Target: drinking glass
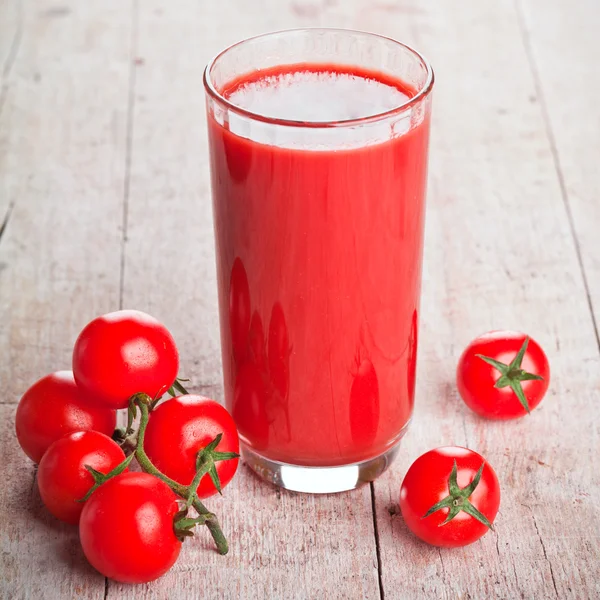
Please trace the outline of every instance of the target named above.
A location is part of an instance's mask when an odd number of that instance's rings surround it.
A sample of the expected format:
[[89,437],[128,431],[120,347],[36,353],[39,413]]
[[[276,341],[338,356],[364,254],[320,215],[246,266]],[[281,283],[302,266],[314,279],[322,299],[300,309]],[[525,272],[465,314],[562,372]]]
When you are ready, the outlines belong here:
[[[331,29],[300,29],[267,34],[237,43],[220,53],[207,65],[205,76],[225,400],[238,426],[245,461],[260,477],[285,488],[302,492],[327,493],[351,489],[380,475],[395,456],[412,414],[414,401],[428,149],[433,72],[426,59],[407,45],[372,33]],[[381,112],[376,97],[354,98],[363,112],[357,116],[335,115],[333,120],[294,120],[283,114],[276,102],[249,110],[231,100],[229,91],[257,74],[308,68],[350,72],[367,79],[400,82],[411,93],[396,105]],[[324,100],[315,96],[308,101],[318,103]]]

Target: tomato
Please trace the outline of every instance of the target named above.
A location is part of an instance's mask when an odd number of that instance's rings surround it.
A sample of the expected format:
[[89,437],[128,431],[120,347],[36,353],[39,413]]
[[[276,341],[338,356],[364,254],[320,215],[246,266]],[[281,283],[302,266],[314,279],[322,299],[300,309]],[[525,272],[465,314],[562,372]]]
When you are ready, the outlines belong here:
[[362,449],[369,446],[375,440],[379,424],[380,412],[378,379],[372,361],[366,358],[360,362],[351,387],[349,407],[350,413],[350,429],[353,442]]
[[258,450],[266,448],[269,440],[269,422],[266,408],[267,394],[267,388],[259,370],[251,363],[246,363],[240,368],[235,384],[232,410],[232,414],[241,436],[247,439],[252,446]]
[[[170,478],[184,485],[189,485],[196,474],[196,459],[199,451],[207,446],[219,434],[224,434],[216,448],[216,452],[239,452],[239,438],[234,421],[225,408],[215,401],[200,396],[186,395],[167,400],[152,411],[146,431],[144,445],[147,455],[157,468]],[[216,468],[222,487],[226,486],[232,479],[238,467],[238,458],[215,462]],[[213,495],[218,492],[209,476],[205,475],[201,480],[197,490],[198,497],[205,498]]]
[[180,553],[181,543],[174,533],[173,520],[179,509],[177,496],[163,481],[147,473],[127,472],[110,479],[99,487],[86,502],[81,515],[79,527],[80,538],[84,553],[90,564],[105,576],[123,583],[145,583],[158,578],[168,571],[176,561]]
[[119,445],[106,435],[93,431],[70,433],[53,443],[43,456],[38,469],[37,480],[41,498],[48,509],[56,518],[71,524],[78,524],[84,505],[80,501],[94,484],[94,478],[85,468],[86,464],[105,475],[125,460],[125,455]]
[[44,377],[31,386],[20,400],[16,413],[16,435],[21,448],[37,464],[51,444],[66,434],[77,431],[95,430],[110,436],[114,431],[116,423],[116,411],[93,402],[87,396],[76,384],[71,371],[59,371]]
[[229,310],[229,321],[233,355],[239,366],[245,358],[251,317],[251,308],[249,284],[246,272],[241,260],[239,257],[234,260],[230,277]]
[[550,379],[550,371],[547,357],[539,344],[522,333],[506,331],[494,331],[478,337],[469,344],[460,358],[457,369],[457,384],[459,392],[465,403],[473,410],[482,416],[492,419],[506,420],[523,416],[538,406],[547,391]]
[[429,544],[444,547],[457,547],[473,543],[486,533],[495,519],[500,503],[500,488],[496,473],[482,456],[471,450],[459,447],[442,447],[423,454],[410,467],[402,483],[400,494],[400,507],[405,523],[414,534]]
[[178,353],[174,340],[169,332],[158,320],[140,311],[124,310],[102,315],[90,322],[80,334],[75,344],[73,355],[73,372],[78,385],[88,394],[100,402],[117,409],[126,408],[130,397],[136,393],[143,392],[154,398],[162,396],[173,383],[178,373],[179,361]]

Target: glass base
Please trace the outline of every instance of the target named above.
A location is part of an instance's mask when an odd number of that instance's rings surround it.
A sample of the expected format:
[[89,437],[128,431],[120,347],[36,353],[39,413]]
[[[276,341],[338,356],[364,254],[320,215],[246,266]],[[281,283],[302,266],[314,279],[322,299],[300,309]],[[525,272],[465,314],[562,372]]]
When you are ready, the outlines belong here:
[[285,463],[265,458],[242,443],[242,453],[244,461],[262,479],[290,491],[318,494],[336,493],[354,489],[365,483],[373,481],[387,469],[397,455],[405,428],[394,445],[383,454],[364,461],[350,464],[330,467],[313,467]]

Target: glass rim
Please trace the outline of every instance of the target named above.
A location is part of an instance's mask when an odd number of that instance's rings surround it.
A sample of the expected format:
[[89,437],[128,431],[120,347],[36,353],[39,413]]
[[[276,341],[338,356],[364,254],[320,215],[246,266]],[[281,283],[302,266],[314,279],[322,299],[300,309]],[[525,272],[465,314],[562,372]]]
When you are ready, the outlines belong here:
[[[255,121],[291,127],[314,128],[327,128],[353,126],[383,120],[391,116],[405,112],[421,102],[428,96],[432,89],[435,78],[431,64],[422,54],[409,45],[390,37],[368,31],[340,28],[308,27],[310,28],[294,28],[275,31],[261,34],[243,39],[228,46],[215,55],[208,63],[204,70],[203,81],[206,92],[212,99],[238,114]],[[211,69],[219,59],[232,49],[251,41],[286,33],[310,32],[312,31],[357,33],[390,41],[406,49],[417,57],[426,70],[426,80],[415,95],[401,104],[385,111],[368,116],[349,119],[322,121],[306,121],[271,117],[240,107],[223,96],[216,88],[210,75]]]

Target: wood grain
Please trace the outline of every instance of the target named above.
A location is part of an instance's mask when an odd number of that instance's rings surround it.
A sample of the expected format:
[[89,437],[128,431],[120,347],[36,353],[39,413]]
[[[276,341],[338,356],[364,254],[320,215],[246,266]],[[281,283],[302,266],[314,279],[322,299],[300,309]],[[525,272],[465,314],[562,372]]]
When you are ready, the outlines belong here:
[[0,194],[13,208],[0,241],[0,346],[5,349],[0,366],[0,386],[5,401],[14,402],[35,379],[49,372],[70,367],[72,345],[80,329],[93,316],[117,308],[120,272],[124,175],[125,125],[129,68],[130,16],[118,0],[100,3],[52,2],[22,2],[23,33],[10,72],[10,79],[0,120]]
[[[598,163],[600,159],[596,35],[600,6],[590,0],[512,0],[421,3],[414,0],[276,0],[215,2],[140,0],[77,3],[72,0],[0,0],[0,225],[7,223],[0,238],[0,419],[0,459],[7,482],[0,490],[0,598],[205,598],[392,599],[419,598],[583,598],[600,596],[600,476],[593,466],[600,452],[600,424],[595,412],[600,386],[599,353],[590,306],[600,307],[600,257],[594,234],[600,224]],[[430,58],[436,70],[417,407],[399,462],[372,486],[351,493],[320,497],[291,494],[263,484],[244,466],[223,497],[206,501],[220,516],[232,546],[228,557],[217,556],[205,530],[186,544],[176,568],[154,584],[132,587],[104,581],[83,560],[73,529],[52,521],[39,502],[31,463],[20,453],[13,436],[14,403],[34,378],[69,365],[72,344],[81,326],[94,316],[121,306],[149,311],[171,327],[182,353],[182,374],[192,378],[192,391],[222,399],[216,287],[202,77],[203,66],[213,54],[234,41],[269,30],[323,25],[373,30],[412,43]],[[446,552],[423,545],[410,535],[397,511],[400,482],[410,463],[429,448],[456,443],[484,453],[499,474],[503,495],[495,530],[470,547]],[[548,351],[553,375],[549,395],[531,417],[510,424],[481,421],[457,397],[453,374],[460,351],[471,338],[487,329],[507,327],[529,331]]]
[[[0,170],[7,157],[7,144],[3,144],[2,129],[2,115],[11,83],[11,76],[21,42],[23,27],[22,19],[23,15],[22,6],[18,0],[0,0],[0,7]],[[8,188],[0,178],[0,241],[5,230],[13,202]]]
[[61,525],[48,515],[39,500],[32,463],[22,455],[14,437],[14,404],[29,385],[45,373],[70,367],[72,345],[79,330],[92,316],[118,307],[124,169],[125,123],[129,61],[130,18],[122,9],[122,2],[116,0],[99,3],[53,2],[3,2],[0,13],[1,33],[22,29],[11,49],[5,60],[4,100],[0,115],[0,209],[13,206],[5,225],[0,241],[0,385],[2,391],[0,457],[5,482],[0,489],[0,532],[1,560],[0,597],[15,600],[23,598],[104,598],[105,580],[88,566],[79,549],[76,529]]
[[0,404],[0,464],[2,464],[3,484],[0,489],[0,598],[8,600],[30,600],[62,598],[89,600],[102,600],[104,596],[104,579],[87,563],[79,544],[77,528],[57,521],[47,512],[40,499],[32,463],[21,451],[14,438],[14,406]]
[[600,155],[600,112],[597,99],[600,95],[597,58],[600,54],[600,41],[597,32],[600,21],[600,5],[592,0],[577,0],[567,5],[559,0],[516,0],[531,71],[541,98],[547,136],[552,149],[555,168],[560,179],[562,196],[585,276],[589,299],[595,314],[597,338],[600,319],[600,248],[597,235],[600,218],[600,173],[598,166]]
[[[369,26],[412,42],[430,56],[439,74],[434,95],[434,117],[417,405],[413,426],[406,439],[405,452],[393,469],[375,484],[385,599],[422,597],[523,598],[578,597],[597,594],[600,575],[598,562],[600,522],[596,497],[600,489],[600,476],[590,467],[600,450],[597,420],[584,416],[598,400],[598,352],[585,292],[540,104],[525,54],[516,11],[510,2],[482,3],[473,1],[451,6],[441,1],[415,15],[406,16],[402,25],[372,15]],[[429,448],[454,443],[465,445],[484,454],[499,473],[503,495],[496,533],[465,549],[447,552],[427,547],[411,537],[396,510],[401,479],[412,461]],[[454,370],[460,352],[469,339],[486,330],[507,327],[530,332],[548,350],[554,379],[547,399],[531,417],[512,423],[487,423],[468,411],[455,393]]]
[[[176,339],[182,356],[182,372],[192,379],[192,390],[222,399],[222,384],[209,175],[202,80],[202,68],[225,41],[214,23],[222,11],[207,12],[192,0],[173,6],[154,0],[140,4],[136,57],[130,185],[123,304],[146,310],[167,322]],[[374,598],[379,595],[376,551],[369,488],[343,496],[313,497],[282,492],[262,483],[244,466],[222,498],[210,498],[206,504],[219,515],[230,538],[231,552],[225,558],[215,553],[205,530],[184,546],[183,556],[174,570],[155,583],[135,589],[109,582],[108,598],[283,598]],[[259,17],[255,17],[243,35],[251,35],[263,25]]]

